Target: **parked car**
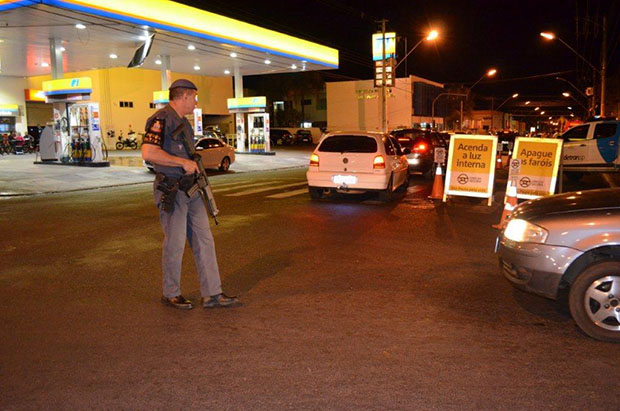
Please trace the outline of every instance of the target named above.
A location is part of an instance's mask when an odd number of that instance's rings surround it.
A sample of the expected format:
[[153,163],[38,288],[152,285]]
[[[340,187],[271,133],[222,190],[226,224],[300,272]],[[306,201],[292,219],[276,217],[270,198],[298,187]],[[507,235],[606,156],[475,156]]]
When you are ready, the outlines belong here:
[[371,191],[377,191],[382,201],[392,201],[394,191],[400,187],[406,188],[408,184],[409,172],[406,154],[408,149],[404,150],[392,136],[386,134],[361,131],[352,132],[336,132],[327,134],[321,141],[311,156],[307,176],[309,193],[311,198],[316,199],[320,198],[327,192],[341,192],[345,193]]
[[620,172],[620,158],[619,154],[620,140],[620,121],[614,120],[601,120],[575,126],[564,133],[559,137],[564,140],[563,147],[562,162],[564,170],[569,178],[577,180],[586,172]]
[[[213,169],[217,168],[221,171],[228,171],[229,167],[235,160],[234,148],[224,142],[218,138],[212,137],[204,137],[197,140],[195,147],[196,152],[201,156],[203,165],[206,169],[211,168]],[[155,171],[151,162],[143,161],[144,165],[151,171]]]
[[571,314],[578,326],[589,336],[603,340],[620,342],[620,188],[613,188],[566,193],[529,201],[517,206],[498,238],[496,250],[498,254],[501,269],[505,277],[517,288],[553,299],[567,296]]
[[289,145],[293,143],[294,139],[292,134],[288,130],[282,129],[270,129],[270,141],[272,145]]
[[295,136],[295,142],[298,144],[307,143],[312,145],[313,141],[312,135],[310,130],[306,130],[300,129],[296,131]]
[[396,138],[403,148],[407,148],[412,152],[406,156],[409,166],[409,170],[413,172],[419,172],[423,174],[425,178],[430,178],[434,177],[435,169],[433,166],[435,149],[439,147],[448,149],[448,146],[438,132],[422,130],[423,129],[399,129],[392,131],[391,135]]

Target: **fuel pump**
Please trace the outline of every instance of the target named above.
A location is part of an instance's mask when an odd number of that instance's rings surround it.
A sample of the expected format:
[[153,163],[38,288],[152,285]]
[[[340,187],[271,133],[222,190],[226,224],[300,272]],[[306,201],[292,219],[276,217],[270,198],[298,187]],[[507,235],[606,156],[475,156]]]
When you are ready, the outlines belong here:
[[248,119],[249,150],[250,152],[257,153],[262,153],[270,151],[270,145],[269,132],[270,128],[269,123],[269,113],[253,113],[247,115]]

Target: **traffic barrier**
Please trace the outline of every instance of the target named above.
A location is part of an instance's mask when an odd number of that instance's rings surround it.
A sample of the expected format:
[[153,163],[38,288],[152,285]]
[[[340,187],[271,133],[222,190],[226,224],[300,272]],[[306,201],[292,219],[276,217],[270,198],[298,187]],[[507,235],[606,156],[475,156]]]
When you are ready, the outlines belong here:
[[438,162],[436,171],[433,185],[431,194],[428,198],[430,199],[439,200],[443,199],[444,189],[443,179],[441,166]]
[[517,191],[516,184],[511,180],[509,180],[506,196],[506,200],[505,204],[499,224],[492,225],[493,228],[501,229],[503,226],[505,221],[511,214],[514,209],[517,205]]

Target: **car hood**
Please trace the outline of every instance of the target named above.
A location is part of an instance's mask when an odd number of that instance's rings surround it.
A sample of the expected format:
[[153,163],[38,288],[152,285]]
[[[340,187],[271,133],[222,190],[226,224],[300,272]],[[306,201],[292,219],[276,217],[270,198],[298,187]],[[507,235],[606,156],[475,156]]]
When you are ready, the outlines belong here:
[[620,188],[612,188],[610,189],[605,189],[587,190],[560,194],[528,201],[519,205],[512,214],[512,218],[519,218],[527,220],[551,214],[574,212],[589,210],[620,209]]

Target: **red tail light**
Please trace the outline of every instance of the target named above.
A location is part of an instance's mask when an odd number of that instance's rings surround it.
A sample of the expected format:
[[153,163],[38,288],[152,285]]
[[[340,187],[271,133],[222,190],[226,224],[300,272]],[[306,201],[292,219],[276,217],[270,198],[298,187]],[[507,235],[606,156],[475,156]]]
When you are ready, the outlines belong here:
[[424,143],[420,143],[415,146],[414,147],[414,151],[417,152],[425,152],[428,148],[428,146]]
[[385,169],[385,160],[383,156],[381,155],[379,155],[375,157],[373,161],[373,169]]
[[310,166],[314,166],[318,167],[319,165],[319,156],[315,154],[312,154],[310,160]]

